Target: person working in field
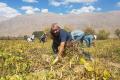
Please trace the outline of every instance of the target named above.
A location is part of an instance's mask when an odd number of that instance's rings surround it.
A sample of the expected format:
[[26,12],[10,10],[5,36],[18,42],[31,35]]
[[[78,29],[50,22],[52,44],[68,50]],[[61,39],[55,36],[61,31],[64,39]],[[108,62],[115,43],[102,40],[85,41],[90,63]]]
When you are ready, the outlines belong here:
[[35,36],[33,35],[27,38],[28,43],[29,42],[33,42],[35,40]]
[[72,31],[71,33],[66,31],[65,30],[60,28],[60,25],[59,27],[57,23],[53,23],[51,27],[50,33],[51,33],[53,41],[52,48],[54,53],[58,55],[57,56],[53,63],[54,64],[60,60],[61,60],[62,56],[64,55],[65,47],[67,47],[67,44],[68,46],[70,42],[73,41],[80,41],[81,42],[86,41],[86,42],[88,45],[89,47],[92,41],[92,37],[89,35],[85,36],[84,32],[80,31]]
[[45,43],[46,41],[47,36],[46,33],[42,33],[44,34],[40,37],[40,42],[41,42]]
[[64,49],[66,45],[66,43],[72,40],[72,38],[70,34],[71,33],[66,32],[65,30],[60,28],[57,23],[53,23],[51,27],[50,33],[51,33],[53,41],[52,47],[53,51],[57,56],[53,63],[53,64],[60,60],[62,57],[64,53]]
[[87,47],[91,47],[93,43],[94,46],[94,40],[98,38],[97,37],[96,35],[90,35],[92,34],[86,35],[83,31],[77,30],[73,31],[72,30],[71,35],[73,40],[75,41],[79,41],[83,44],[84,42]]

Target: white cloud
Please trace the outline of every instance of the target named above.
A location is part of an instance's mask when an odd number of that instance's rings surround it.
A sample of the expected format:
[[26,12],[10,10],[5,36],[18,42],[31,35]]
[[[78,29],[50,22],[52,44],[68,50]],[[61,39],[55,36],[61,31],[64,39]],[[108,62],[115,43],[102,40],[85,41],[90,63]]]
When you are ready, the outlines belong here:
[[39,2],[36,0],[22,0],[23,2],[34,3]]
[[73,9],[69,12],[74,14],[87,13],[91,13],[95,11],[100,11],[102,9],[100,8],[96,8],[93,6],[85,6],[79,9]]
[[34,14],[36,12],[40,12],[40,9],[38,8],[34,8],[31,6],[23,6],[22,5],[21,10],[24,10],[26,14]]
[[42,9],[41,12],[44,13],[48,13],[48,9]]
[[63,15],[63,13],[59,13],[59,15]]
[[5,3],[0,2],[0,16],[10,17],[14,17],[18,15],[21,15],[21,13],[20,13],[15,9],[10,7]]
[[96,11],[101,11],[102,9],[101,8],[97,8]]
[[120,2],[119,3],[118,1],[117,6],[120,7]]
[[58,0],[49,0],[49,3],[54,6],[67,5],[71,3],[90,3],[98,1],[96,0],[60,0],[62,1]]
[[0,2],[0,7],[6,7],[8,5],[5,3]]
[[61,3],[56,1],[57,0],[49,0],[50,4],[54,6],[56,6],[56,7],[61,5]]
[[69,8],[69,9],[74,7],[72,6],[74,5],[65,5],[65,8]]
[[74,5],[70,5],[69,8],[72,8],[73,6]]
[[66,3],[85,3],[94,2],[98,0],[65,0]]

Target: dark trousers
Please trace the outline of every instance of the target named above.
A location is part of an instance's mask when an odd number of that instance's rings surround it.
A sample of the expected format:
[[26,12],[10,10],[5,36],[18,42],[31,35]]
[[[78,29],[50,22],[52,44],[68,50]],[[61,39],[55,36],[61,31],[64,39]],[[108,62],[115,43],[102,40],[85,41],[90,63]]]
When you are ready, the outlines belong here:
[[57,43],[53,42],[52,45],[52,49],[55,55],[56,54],[58,53],[58,49],[59,45]]

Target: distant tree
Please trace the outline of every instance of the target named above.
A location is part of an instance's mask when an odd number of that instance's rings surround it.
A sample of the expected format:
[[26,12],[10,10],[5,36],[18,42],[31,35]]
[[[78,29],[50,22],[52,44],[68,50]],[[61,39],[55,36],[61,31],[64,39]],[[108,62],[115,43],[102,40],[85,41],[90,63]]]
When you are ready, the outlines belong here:
[[84,30],[84,31],[86,35],[91,34],[96,34],[94,29],[91,27],[86,27]]
[[98,39],[103,40],[108,39],[110,34],[111,33],[107,31],[103,29],[104,30],[99,30],[98,34],[97,35]]
[[36,36],[34,37],[36,38],[40,38],[44,32],[42,31],[35,31],[31,34]]
[[116,29],[115,31],[115,35],[120,39],[120,29]]
[[24,39],[27,40],[28,36],[26,35],[24,35]]

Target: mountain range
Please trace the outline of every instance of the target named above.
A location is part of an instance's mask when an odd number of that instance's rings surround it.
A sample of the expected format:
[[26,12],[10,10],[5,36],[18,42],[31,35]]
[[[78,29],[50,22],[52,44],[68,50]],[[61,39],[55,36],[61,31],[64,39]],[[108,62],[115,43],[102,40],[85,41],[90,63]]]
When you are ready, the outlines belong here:
[[109,12],[93,13],[89,13],[73,14],[67,14],[61,15],[53,13],[39,13],[28,15],[23,15],[17,16],[13,18],[9,18],[11,19],[4,17],[0,16],[0,36],[18,36],[31,35],[33,31],[40,31],[44,29],[46,27],[50,27],[52,23],[57,23],[61,25],[62,27],[65,26],[75,29],[84,29],[89,26],[93,27],[96,31],[100,30],[101,29],[105,29],[111,32],[111,34],[113,34],[115,29],[118,28],[120,28],[120,11],[111,11],[113,12]]

